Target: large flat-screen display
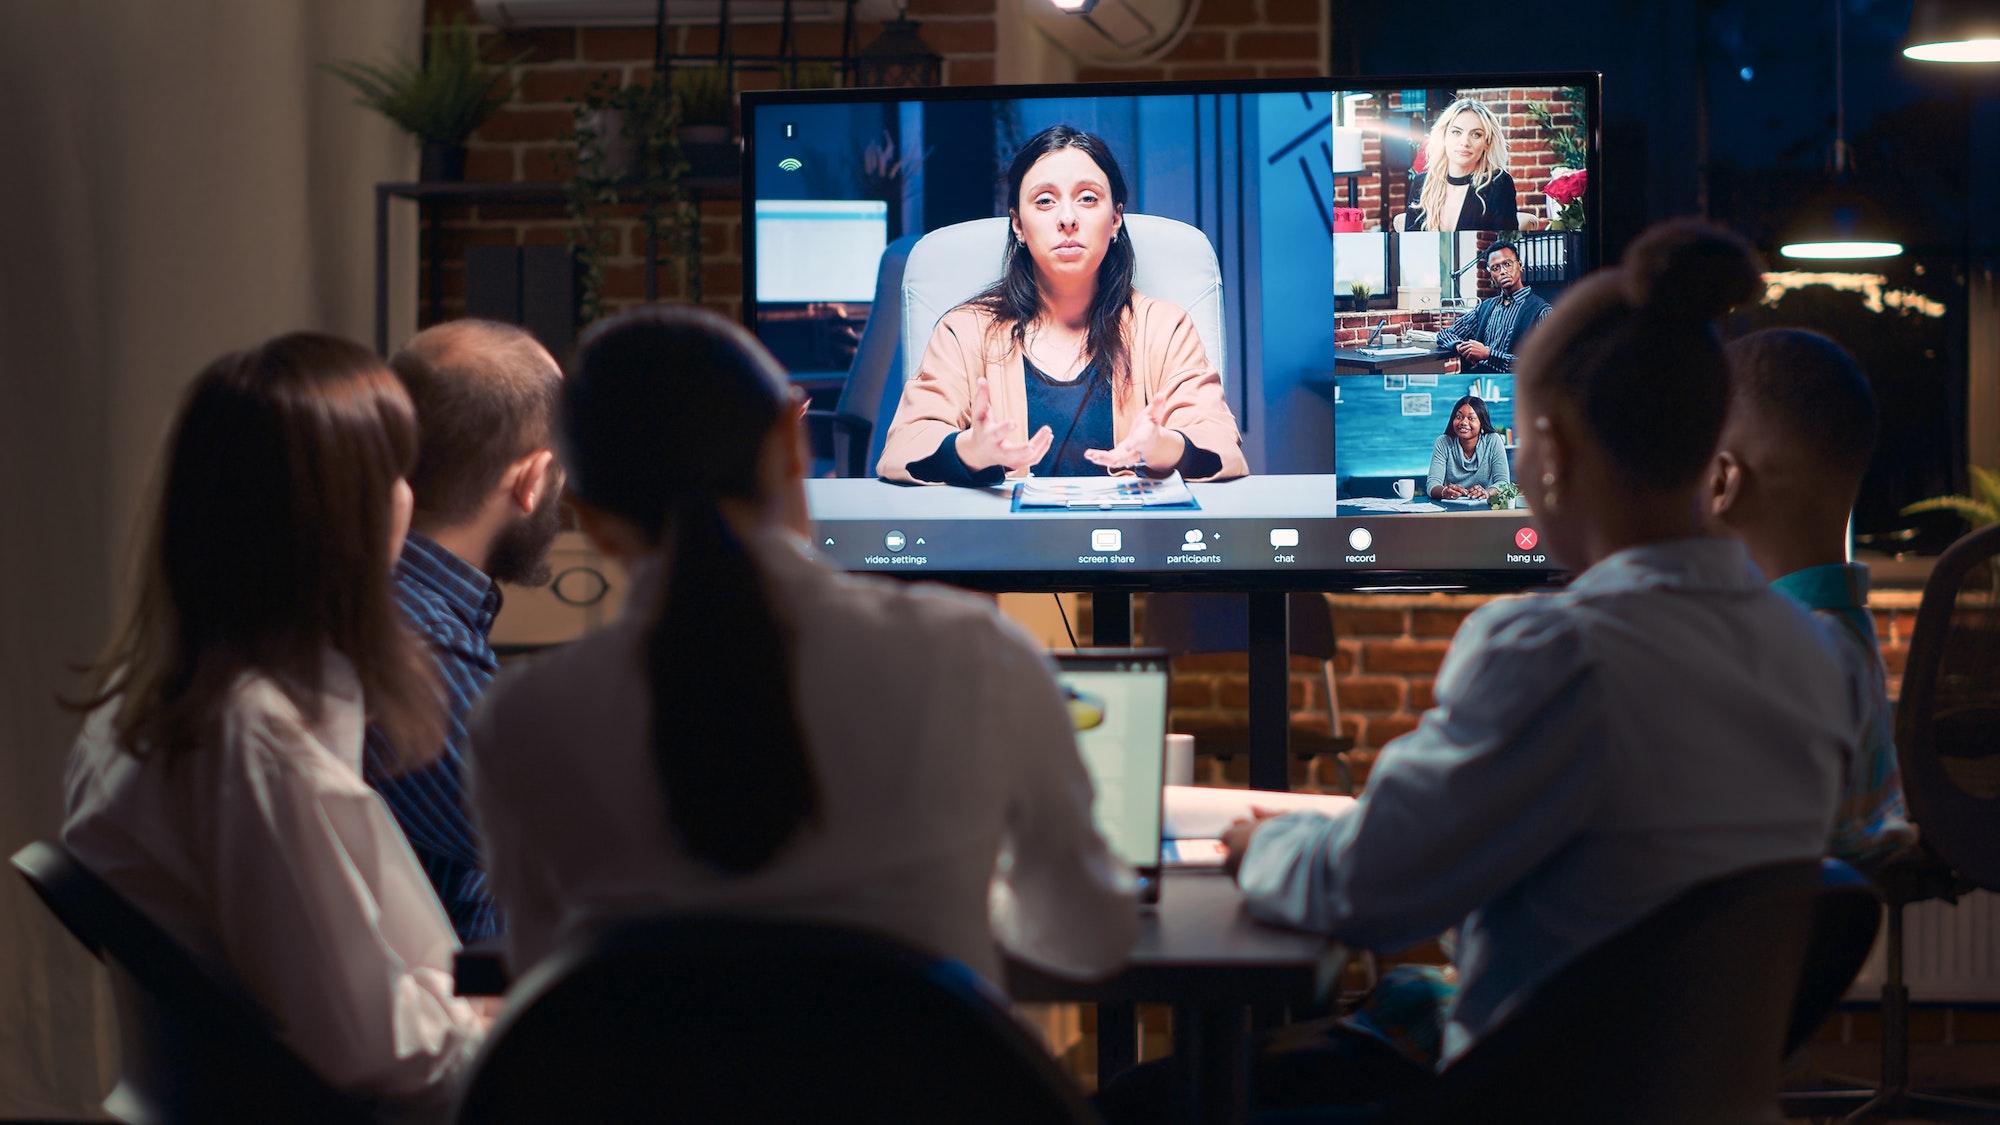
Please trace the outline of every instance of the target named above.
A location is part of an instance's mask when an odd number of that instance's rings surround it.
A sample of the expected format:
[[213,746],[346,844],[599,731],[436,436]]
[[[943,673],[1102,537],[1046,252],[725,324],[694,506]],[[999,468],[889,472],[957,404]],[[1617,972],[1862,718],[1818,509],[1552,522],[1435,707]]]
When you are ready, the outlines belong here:
[[1513,357],[1562,289],[1598,263],[1598,75],[1559,74],[752,93],[743,96],[745,319],[841,425],[826,426],[807,494],[822,554],[849,570],[925,575],[995,589],[1103,588],[1316,589],[1531,586],[1560,578],[1511,482],[1515,440]]

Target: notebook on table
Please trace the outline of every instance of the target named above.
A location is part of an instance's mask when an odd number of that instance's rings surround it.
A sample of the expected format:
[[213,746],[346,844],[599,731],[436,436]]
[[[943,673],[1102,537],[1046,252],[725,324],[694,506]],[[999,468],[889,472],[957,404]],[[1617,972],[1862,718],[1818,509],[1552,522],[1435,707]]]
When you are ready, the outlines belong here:
[[1094,818],[1111,851],[1139,873],[1142,901],[1157,901],[1161,861],[1166,730],[1169,680],[1167,653],[1159,650],[1123,649],[1087,649],[1055,654],[1059,680],[1069,706],[1080,754],[1095,788]]

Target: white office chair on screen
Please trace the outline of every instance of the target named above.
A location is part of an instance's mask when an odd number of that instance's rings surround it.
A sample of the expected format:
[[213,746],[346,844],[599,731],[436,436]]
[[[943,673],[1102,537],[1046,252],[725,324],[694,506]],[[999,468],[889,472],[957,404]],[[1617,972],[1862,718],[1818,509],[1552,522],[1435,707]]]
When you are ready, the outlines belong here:
[[[1010,220],[1004,216],[954,224],[925,234],[910,252],[903,279],[903,377],[906,382],[917,373],[931,336],[943,316],[999,279],[1005,243],[1011,236]],[[1228,357],[1220,269],[1214,248],[1203,231],[1179,220],[1126,212],[1123,227],[1131,239],[1135,255],[1135,288],[1146,296],[1178,306],[1191,316],[1210,363],[1226,378]]]

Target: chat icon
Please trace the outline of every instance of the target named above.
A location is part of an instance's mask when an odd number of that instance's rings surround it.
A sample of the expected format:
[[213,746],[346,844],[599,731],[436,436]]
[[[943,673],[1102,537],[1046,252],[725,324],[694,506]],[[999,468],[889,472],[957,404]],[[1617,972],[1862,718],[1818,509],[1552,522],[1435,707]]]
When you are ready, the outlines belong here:
[[1299,530],[1293,528],[1277,528],[1271,530],[1269,538],[1271,546],[1275,548],[1283,548],[1298,547],[1300,540]]

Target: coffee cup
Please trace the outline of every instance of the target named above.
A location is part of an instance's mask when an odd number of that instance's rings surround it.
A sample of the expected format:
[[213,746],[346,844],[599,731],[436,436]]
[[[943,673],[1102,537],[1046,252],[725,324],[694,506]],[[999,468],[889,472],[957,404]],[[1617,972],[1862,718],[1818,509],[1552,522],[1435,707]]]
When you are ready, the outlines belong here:
[[1166,784],[1186,786],[1193,784],[1194,769],[1195,738],[1192,734],[1168,733],[1165,739],[1165,780]]
[[1416,482],[1410,478],[1396,480],[1393,487],[1397,496],[1405,501],[1414,498]]

